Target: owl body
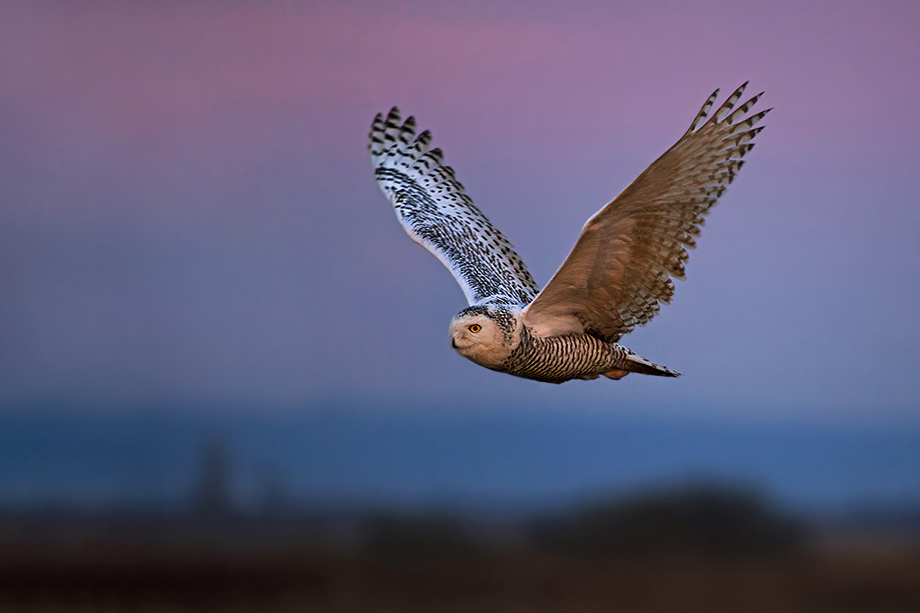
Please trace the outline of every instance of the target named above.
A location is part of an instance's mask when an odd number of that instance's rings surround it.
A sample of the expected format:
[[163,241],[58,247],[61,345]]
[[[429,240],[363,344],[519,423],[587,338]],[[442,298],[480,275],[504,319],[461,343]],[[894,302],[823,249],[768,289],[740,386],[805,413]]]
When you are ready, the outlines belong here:
[[561,383],[575,379],[595,379],[602,375],[618,380],[630,372],[675,377],[680,375],[664,367],[654,364],[615,342],[607,342],[590,334],[574,333],[544,337],[537,336],[524,322],[523,313],[527,305],[477,305],[463,310],[455,317],[450,326],[451,344],[461,355],[486,368],[524,378],[551,383]]
[[451,345],[463,356],[489,369],[543,382],[559,383],[574,379],[621,378],[630,372],[676,378],[680,374],[646,360],[618,343],[621,337],[656,317],[662,304],[670,304],[675,288],[671,278],[684,279],[688,250],[694,248],[704,219],[744,164],[743,157],[754,147],[753,139],[763,128],[753,128],[771,109],[747,116],[762,94],[758,94],[735,108],[747,83],[743,84],[707,120],[719,90],[708,98],[683,136],[618,195],[587,221],[572,251],[542,291],[509,241],[474,204],[438,149],[430,149],[431,135],[427,130],[416,136],[413,116],[401,123],[398,108],[373,119],[369,147],[376,180],[408,236],[431,252],[452,272],[470,305],[454,318],[450,327]]

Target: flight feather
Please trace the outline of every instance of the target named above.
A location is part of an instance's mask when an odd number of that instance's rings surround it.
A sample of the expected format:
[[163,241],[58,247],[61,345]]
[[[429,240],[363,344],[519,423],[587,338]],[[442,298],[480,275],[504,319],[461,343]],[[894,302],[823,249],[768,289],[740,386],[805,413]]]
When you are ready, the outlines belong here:
[[760,93],[734,109],[745,88],[746,82],[703,124],[717,96],[718,90],[709,97],[687,131],[676,144],[654,162],[618,196],[589,219],[572,251],[548,284],[523,312],[524,323],[538,336],[587,333],[610,342],[616,341],[639,325],[644,325],[659,312],[660,303],[669,303],[674,293],[672,278],[684,279],[688,248],[693,248],[705,216],[744,164],[743,157],[755,146],[751,141],[762,128],[753,128],[770,110],[744,117],[758,101]]
[[443,164],[443,155],[440,149],[430,149],[431,135],[427,130],[415,136],[415,120],[411,116],[401,123],[399,110],[395,107],[385,116],[378,113],[372,125],[369,148],[378,185],[393,206],[400,223],[411,238],[434,254],[451,272],[461,287],[470,305],[488,302],[515,304],[529,304],[537,294],[538,288],[520,257],[506,237],[480,212],[457,179],[452,168]]

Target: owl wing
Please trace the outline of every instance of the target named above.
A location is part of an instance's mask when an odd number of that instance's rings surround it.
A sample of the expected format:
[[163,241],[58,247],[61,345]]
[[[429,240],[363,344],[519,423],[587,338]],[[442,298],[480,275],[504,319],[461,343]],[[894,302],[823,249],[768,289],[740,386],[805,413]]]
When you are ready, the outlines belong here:
[[431,135],[427,130],[415,137],[415,120],[411,116],[400,125],[400,112],[394,107],[385,118],[379,113],[372,124],[369,147],[378,185],[394,207],[397,217],[409,236],[436,256],[451,272],[461,287],[470,305],[492,301],[520,304],[529,304],[540,290],[510,242],[478,209],[456,179],[452,169],[442,163],[442,152],[438,149],[429,150]]
[[686,246],[693,249],[706,215],[745,162],[740,159],[755,146],[749,141],[764,128],[751,129],[771,109],[743,118],[762,94],[755,96],[731,112],[746,87],[746,82],[699,128],[715,101],[718,90],[709,97],[687,131],[678,142],[652,164],[618,196],[587,221],[573,250],[545,288],[524,311],[524,322],[538,337],[580,332],[587,332],[612,342],[649,321],[660,311],[660,303],[669,303],[674,293],[674,285],[670,277],[685,279]]

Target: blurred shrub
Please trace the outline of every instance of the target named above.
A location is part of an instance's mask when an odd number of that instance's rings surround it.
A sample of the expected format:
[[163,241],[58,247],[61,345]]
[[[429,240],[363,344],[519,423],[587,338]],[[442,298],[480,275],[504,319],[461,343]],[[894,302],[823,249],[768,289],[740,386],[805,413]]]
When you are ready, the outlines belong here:
[[799,551],[805,535],[803,524],[769,507],[760,497],[745,491],[709,486],[698,486],[682,490],[654,493],[626,500],[593,504],[576,512],[535,522],[529,532],[530,542],[537,548],[548,552],[578,555],[681,556],[738,556],[791,554]]
[[380,515],[365,521],[362,531],[366,548],[372,554],[396,557],[426,555],[448,556],[457,555],[467,555],[477,552],[480,547],[478,541],[472,536],[466,523],[458,519],[442,515],[399,516],[393,515]]

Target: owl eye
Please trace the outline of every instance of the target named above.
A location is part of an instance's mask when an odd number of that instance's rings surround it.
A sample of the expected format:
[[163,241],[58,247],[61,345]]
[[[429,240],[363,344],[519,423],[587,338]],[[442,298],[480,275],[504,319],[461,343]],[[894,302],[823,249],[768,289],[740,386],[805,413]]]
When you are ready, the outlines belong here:
[[469,325],[469,330],[474,333],[477,333],[482,329],[480,324],[474,324],[470,326]]

